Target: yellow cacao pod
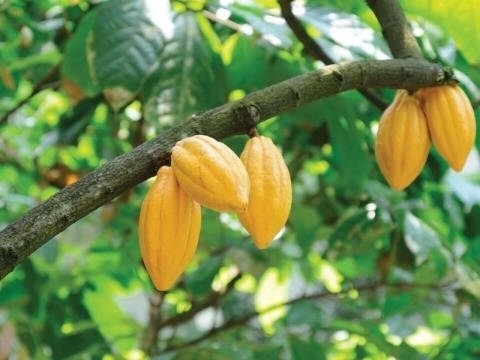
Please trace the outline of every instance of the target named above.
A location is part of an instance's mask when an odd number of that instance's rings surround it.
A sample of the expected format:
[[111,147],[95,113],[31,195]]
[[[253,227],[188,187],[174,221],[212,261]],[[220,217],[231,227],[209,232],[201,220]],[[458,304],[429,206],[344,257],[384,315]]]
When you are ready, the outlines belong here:
[[464,167],[466,160],[474,145],[476,133],[476,124],[474,112],[470,102],[463,90],[457,85],[445,85],[441,86],[421,89],[416,93],[421,100],[421,105],[426,116],[432,142],[440,154],[454,170],[459,171]]
[[239,158],[228,146],[208,136],[202,135],[196,135],[178,141],[172,149],[171,164],[178,181],[184,190],[196,201],[202,205],[217,211],[243,211],[247,208],[250,188],[250,181],[246,170]]
[[141,254],[146,268],[157,290],[167,290],[173,286],[195,254],[201,229],[201,210],[200,205],[181,189],[170,166],[164,166],[159,169],[156,178],[148,192],[142,204],[139,219],[139,237]]
[[377,162],[382,173],[392,188],[399,190],[403,189],[413,182],[420,173],[426,162],[431,144],[426,118],[420,106],[419,100],[415,97],[411,95],[405,90],[398,90],[393,101],[387,109],[383,113],[380,120],[375,145],[375,153]]
[[246,211],[237,214],[241,223],[251,235],[257,247],[262,249],[268,247],[274,238],[284,226],[290,213],[292,200],[292,188],[289,171],[279,150],[269,138],[262,136],[255,136],[248,140],[240,157],[246,168],[249,175],[251,184],[249,201]]

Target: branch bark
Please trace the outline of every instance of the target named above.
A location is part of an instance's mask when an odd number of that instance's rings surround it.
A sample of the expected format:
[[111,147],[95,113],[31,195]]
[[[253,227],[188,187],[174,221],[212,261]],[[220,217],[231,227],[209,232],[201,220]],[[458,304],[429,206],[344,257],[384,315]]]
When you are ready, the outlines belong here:
[[220,139],[237,134],[244,133],[261,122],[281,113],[325,97],[349,90],[371,87],[414,88],[438,85],[449,79],[439,65],[416,59],[404,59],[402,60],[367,60],[327,66],[319,70],[294,77],[250,94],[240,101],[229,103],[193,116],[184,122],[164,133],[157,138],[142,144],[130,152],[122,155],[106,163],[95,171],[82,178],[76,183],[63,189],[46,201],[33,208],[23,216],[0,231],[0,279],[4,277],[26,258],[50,239],[92,211],[108,202],[128,189],[153,176],[159,167],[170,162],[170,149],[181,138],[201,133]]
[[423,58],[422,52],[412,32],[410,25],[407,21],[405,14],[402,9],[398,0],[367,0],[367,4],[374,13],[382,28],[382,34],[388,45],[394,58]]

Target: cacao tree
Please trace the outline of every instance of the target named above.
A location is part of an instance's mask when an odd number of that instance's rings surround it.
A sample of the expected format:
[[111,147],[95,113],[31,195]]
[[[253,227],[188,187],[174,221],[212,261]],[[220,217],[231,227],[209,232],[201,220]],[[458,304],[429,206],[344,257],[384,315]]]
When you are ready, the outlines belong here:
[[[375,159],[375,142],[380,119],[399,89],[411,95],[422,88],[462,88],[468,98],[461,100],[478,112],[480,74],[479,35],[475,28],[478,14],[476,1],[381,0],[353,1],[331,0],[267,0],[251,1],[161,0],[2,0],[0,10],[0,359],[28,358],[43,359],[151,358],[166,359],[366,359],[477,359],[480,355],[480,230],[477,220],[480,209],[479,161],[473,123],[448,139],[447,162],[442,147],[430,146],[427,158],[405,145],[406,157],[423,163],[403,190],[391,189]],[[265,249],[259,249],[234,212],[218,212],[202,206],[201,230],[195,255],[175,284],[167,291],[157,291],[143,262],[139,242],[139,211],[160,167],[170,164],[172,147],[180,140],[198,134],[214,137],[240,155],[253,131],[274,141],[288,166],[292,187],[292,208],[285,227]],[[274,217],[287,191],[271,191],[272,200],[260,208],[265,217]],[[449,123],[440,116],[440,133],[452,134],[461,122],[455,115]],[[452,102],[432,104],[426,114],[450,112]],[[411,127],[402,134],[405,140],[419,136]],[[458,165],[457,148],[466,159],[464,166]],[[255,215],[255,230],[263,222]]]

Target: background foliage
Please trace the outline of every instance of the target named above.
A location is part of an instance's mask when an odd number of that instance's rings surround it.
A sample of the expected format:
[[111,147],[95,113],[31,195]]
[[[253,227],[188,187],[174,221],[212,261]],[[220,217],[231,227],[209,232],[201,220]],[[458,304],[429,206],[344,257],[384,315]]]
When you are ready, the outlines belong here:
[[[353,90],[278,116],[260,125],[261,133],[271,137],[282,148],[294,182],[294,204],[287,228],[268,250],[258,251],[233,215],[204,211],[199,253],[176,288],[164,295],[155,293],[140,260],[136,225],[140,205],[149,183],[143,183],[75,224],[49,242],[0,282],[0,358],[71,359],[141,358],[148,355],[160,359],[392,359],[472,359],[480,357],[480,228],[478,224],[480,196],[478,152],[474,151],[463,173],[453,173],[433,149],[422,175],[406,191],[396,192],[387,187],[374,161],[373,140],[381,110]],[[1,228],[79,177],[199,111],[241,98],[244,94],[323,65],[309,56],[281,19],[277,1],[164,1],[4,0],[0,2],[0,222]],[[426,58],[452,67],[476,107],[480,98],[479,33],[475,28],[479,10],[474,0],[453,1],[401,0]],[[307,30],[334,62],[390,57],[375,18],[364,1],[312,0],[295,4],[295,12]],[[240,153],[247,136],[238,136],[225,142]],[[390,102],[392,89],[379,89],[378,94]]]

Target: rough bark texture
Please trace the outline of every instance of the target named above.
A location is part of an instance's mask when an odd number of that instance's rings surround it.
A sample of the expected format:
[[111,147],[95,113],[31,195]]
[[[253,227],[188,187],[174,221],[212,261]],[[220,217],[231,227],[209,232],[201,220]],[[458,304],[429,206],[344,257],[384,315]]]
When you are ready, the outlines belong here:
[[410,25],[407,20],[398,0],[367,0],[367,3],[374,13],[382,28],[382,34],[386,41],[394,58],[423,58],[422,52],[417,42],[412,33]]
[[83,217],[128,189],[153,176],[160,166],[169,163],[170,151],[175,142],[184,137],[201,133],[220,139],[236,134],[247,133],[252,127],[265,120],[286,111],[343,91],[371,87],[413,88],[441,83],[446,78],[443,70],[438,65],[415,59],[406,60],[370,60],[327,66],[317,71],[304,74],[287,80],[250,94],[240,101],[226,104],[196,115],[158,137],[141,145],[130,152],[117,157],[81,179],[74,185],[66,187],[46,201],[35,207],[0,232],[0,279],[7,275],[13,268],[50,239]]

